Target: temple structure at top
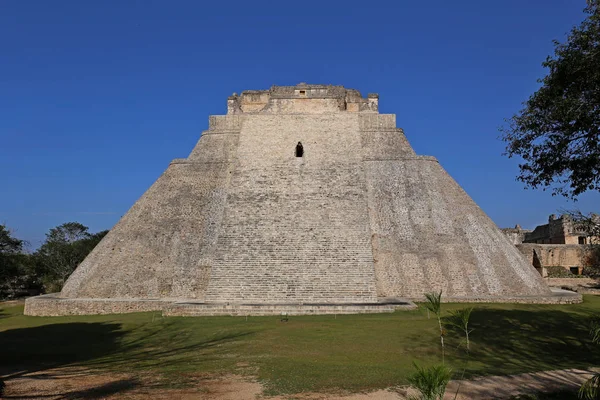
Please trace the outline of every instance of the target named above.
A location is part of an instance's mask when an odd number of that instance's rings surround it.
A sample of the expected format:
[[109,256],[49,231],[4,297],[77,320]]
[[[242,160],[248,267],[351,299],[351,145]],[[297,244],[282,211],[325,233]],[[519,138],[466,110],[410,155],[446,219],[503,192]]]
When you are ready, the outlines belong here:
[[322,85],[310,85],[302,83],[295,86],[273,86],[268,90],[251,90],[243,91],[240,95],[234,94],[227,99],[227,114],[242,114],[261,113],[265,114],[276,113],[311,113],[352,112],[365,112],[378,113],[378,94],[370,94],[364,99],[358,90],[347,89],[342,86]]

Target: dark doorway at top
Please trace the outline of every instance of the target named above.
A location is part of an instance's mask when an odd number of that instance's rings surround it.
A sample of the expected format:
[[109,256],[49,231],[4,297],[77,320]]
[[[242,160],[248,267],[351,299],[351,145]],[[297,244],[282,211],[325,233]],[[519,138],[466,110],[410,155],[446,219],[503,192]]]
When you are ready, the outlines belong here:
[[296,146],[295,153],[296,157],[303,157],[304,149],[303,151],[303,146],[301,142],[297,142],[299,143]]

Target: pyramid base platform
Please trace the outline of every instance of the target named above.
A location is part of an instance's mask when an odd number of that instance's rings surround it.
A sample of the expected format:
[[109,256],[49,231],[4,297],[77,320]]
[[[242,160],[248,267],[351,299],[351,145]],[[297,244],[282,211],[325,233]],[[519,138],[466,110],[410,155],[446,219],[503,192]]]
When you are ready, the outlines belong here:
[[[28,298],[25,303],[24,315],[33,316],[95,315],[106,314],[117,314],[139,312],[159,311],[165,316],[215,316],[219,315],[240,316],[291,315],[357,314],[370,313],[389,313],[399,310],[413,310],[418,307],[415,303],[423,299],[384,299],[377,303],[334,304],[330,303],[288,303],[274,304],[270,303],[250,304],[228,303],[208,303],[191,299],[146,299],[60,298],[57,293]],[[551,295],[545,296],[478,296],[445,298],[443,302],[454,303],[508,303],[531,304],[573,304],[582,302],[582,296],[574,292],[554,288]]]
[[402,299],[396,299],[384,301],[377,303],[336,304],[330,303],[283,303],[279,304],[267,303],[252,304],[226,303],[208,303],[192,299],[113,299],[91,298],[62,298],[57,293],[28,298],[25,303],[24,315],[39,316],[84,315],[103,314],[116,314],[138,312],[161,311],[164,316],[207,316],[228,315],[232,316],[291,315],[351,314],[374,313],[389,313],[399,310],[413,310],[417,308],[416,304],[410,301]]

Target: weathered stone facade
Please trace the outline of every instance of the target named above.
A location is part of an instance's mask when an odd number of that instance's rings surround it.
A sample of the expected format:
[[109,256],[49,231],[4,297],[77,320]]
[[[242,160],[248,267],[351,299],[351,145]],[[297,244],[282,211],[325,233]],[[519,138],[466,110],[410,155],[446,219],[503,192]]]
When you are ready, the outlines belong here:
[[557,218],[555,214],[551,214],[548,219],[548,224],[540,225],[536,227],[533,231],[527,231],[524,236],[523,243],[552,244],[559,244],[582,245],[594,243],[598,238],[590,237],[586,231],[575,224],[570,216],[565,214]]
[[516,246],[531,264],[539,271],[544,268],[559,266],[564,268],[577,276],[582,273],[584,267],[587,267],[586,261],[589,249],[588,245],[564,244],[551,245],[547,244],[522,243]]
[[517,224],[514,228],[502,228],[501,230],[509,239],[513,244],[517,245],[523,243],[525,239],[526,234],[530,233],[533,231],[521,228],[521,226]]
[[501,230],[541,274],[544,268],[560,266],[574,274],[581,274],[584,268],[588,266],[590,245],[598,243],[600,238],[592,236],[581,227],[577,226],[569,215],[565,214],[558,218],[553,214],[548,217],[548,224],[540,225],[533,230],[525,230],[518,225],[513,228],[505,228]]
[[[552,302],[552,294],[537,272],[433,157],[415,155],[393,114],[378,114],[378,95],[361,96],[357,91],[334,86],[300,84],[292,87],[274,87],[266,91],[246,91],[227,100],[228,115],[210,117],[209,127],[187,159],[175,159],[166,171],[119,222],[71,276],[59,296],[62,300],[159,299],[165,303],[196,304],[194,314],[282,312],[282,307],[302,313],[339,312],[340,308],[373,311],[377,305],[404,304],[399,298],[420,299],[426,292],[442,290],[447,300]],[[31,299],[26,310],[29,314],[48,314]],[[296,151],[299,141],[304,149],[300,157]],[[45,310],[52,300],[46,297]]]

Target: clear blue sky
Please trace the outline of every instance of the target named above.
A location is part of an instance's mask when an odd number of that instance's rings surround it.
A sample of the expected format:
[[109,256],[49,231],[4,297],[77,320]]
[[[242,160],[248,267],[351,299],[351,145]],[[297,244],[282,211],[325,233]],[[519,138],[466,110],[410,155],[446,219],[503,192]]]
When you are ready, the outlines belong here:
[[[79,221],[95,231],[111,228],[166,168],[171,159],[186,157],[207,125],[209,115],[226,113],[226,97],[234,92],[302,82],[336,84],[380,94],[380,112],[397,114],[397,120],[418,154],[433,155],[500,227],[520,225],[530,228],[547,220],[547,215],[574,204],[547,192],[527,190],[515,178],[518,162],[502,156],[503,147],[497,129],[537,87],[536,79],[545,74],[540,64],[552,50],[552,39],[563,40],[570,28],[584,17],[585,0],[421,1],[178,1],[40,1],[2,0],[0,6],[0,220],[36,248],[49,228],[68,221]],[[599,194],[586,194],[576,205],[584,211],[600,211]]]

